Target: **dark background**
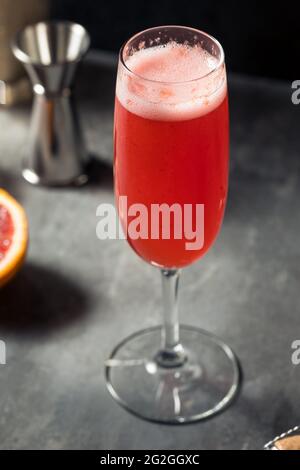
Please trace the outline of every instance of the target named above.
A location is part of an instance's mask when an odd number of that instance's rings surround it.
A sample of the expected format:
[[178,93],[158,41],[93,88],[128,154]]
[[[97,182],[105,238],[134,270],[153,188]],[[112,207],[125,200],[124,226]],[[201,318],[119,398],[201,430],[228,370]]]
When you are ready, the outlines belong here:
[[165,24],[180,24],[190,26],[204,30],[215,36],[222,44],[225,50],[227,66],[232,71],[254,75],[274,77],[278,78],[297,79],[298,64],[300,60],[300,2],[272,2],[199,0],[174,1],[168,0],[153,1],[133,0],[129,1],[73,0],[53,0],[52,17],[68,19],[82,23],[88,30],[92,37],[92,47],[113,51],[117,51],[122,43],[136,32],[149,27]]

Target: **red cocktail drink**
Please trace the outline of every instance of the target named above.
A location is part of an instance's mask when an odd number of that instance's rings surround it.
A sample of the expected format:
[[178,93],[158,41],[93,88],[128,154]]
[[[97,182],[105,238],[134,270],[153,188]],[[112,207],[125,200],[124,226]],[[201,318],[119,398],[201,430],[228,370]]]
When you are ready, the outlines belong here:
[[[227,193],[228,167],[228,106],[225,71],[214,78],[218,84],[218,90],[212,89],[213,78],[207,76],[215,65],[215,59],[201,48],[171,43],[165,46],[158,46],[136,52],[128,61],[128,67],[146,80],[130,76],[118,83],[115,110],[115,184],[117,201],[120,195],[127,196],[129,206],[137,203],[145,205],[148,209],[150,226],[151,204],[180,204],[183,210],[185,204],[190,204],[194,207],[198,204],[204,204],[204,245],[197,249],[187,249],[186,245],[189,240],[183,235],[181,239],[175,239],[173,227],[174,220],[171,216],[170,239],[163,239],[161,232],[158,239],[146,238],[132,239],[128,233],[128,240],[135,251],[147,261],[163,267],[183,267],[196,260],[208,250],[217,235],[223,217]],[[188,80],[187,84],[178,82]],[[195,210],[191,213],[195,217]]]
[[[239,368],[233,351],[220,339],[195,327],[178,325],[178,285],[181,269],[205,254],[215,239],[222,223],[228,190],[228,102],[224,53],[219,42],[205,33],[191,28],[178,26],[165,26],[150,29],[137,34],[124,45],[120,52],[116,92],[114,138],[114,173],[116,201],[122,226],[129,243],[136,253],[147,262],[159,267],[162,275],[164,318],[163,325],[149,328],[133,334],[116,346],[106,364],[106,377],[109,391],[118,402],[138,416],[157,422],[178,424],[204,419],[217,413],[229,404],[237,392],[239,383]],[[202,312],[195,302],[195,319]],[[132,307],[124,304],[122,314]]]

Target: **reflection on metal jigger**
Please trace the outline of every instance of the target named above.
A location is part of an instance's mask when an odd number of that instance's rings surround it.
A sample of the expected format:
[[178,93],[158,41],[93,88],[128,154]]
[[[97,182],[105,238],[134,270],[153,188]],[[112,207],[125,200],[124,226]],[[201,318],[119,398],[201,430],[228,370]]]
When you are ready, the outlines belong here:
[[90,44],[89,35],[81,25],[68,22],[42,22],[27,27],[17,34],[12,47],[14,55],[23,63],[29,75],[33,85],[34,97],[28,148],[23,165],[23,177],[32,184],[56,185],[83,184],[88,180],[85,171],[88,156],[83,142],[71,89],[76,67],[88,49]]

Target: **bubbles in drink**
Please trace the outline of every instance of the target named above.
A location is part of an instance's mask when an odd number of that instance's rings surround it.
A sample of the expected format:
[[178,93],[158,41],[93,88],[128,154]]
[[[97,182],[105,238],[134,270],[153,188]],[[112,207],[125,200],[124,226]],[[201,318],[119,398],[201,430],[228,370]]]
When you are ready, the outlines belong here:
[[199,45],[193,47],[175,42],[171,42],[166,45],[162,45],[139,50],[129,57],[126,64],[130,70],[144,78],[150,80],[173,83],[199,79],[215,69],[218,63],[218,59],[212,56]]
[[175,42],[169,42],[168,44],[155,46],[146,49],[142,47],[127,57],[126,62],[126,68],[117,83],[117,96],[124,106],[132,112],[145,117],[160,120],[184,120],[198,117],[211,111],[221,103],[226,93],[226,78],[224,65],[219,63],[219,59],[211,55],[199,45],[192,46],[185,44],[179,44]]

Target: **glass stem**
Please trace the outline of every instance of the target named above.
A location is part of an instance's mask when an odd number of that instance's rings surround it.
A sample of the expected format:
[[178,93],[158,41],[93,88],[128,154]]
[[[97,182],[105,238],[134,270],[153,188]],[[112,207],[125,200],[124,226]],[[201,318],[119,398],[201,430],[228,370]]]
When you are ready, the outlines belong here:
[[164,322],[162,330],[162,346],[157,356],[157,361],[161,367],[177,367],[182,365],[186,359],[186,355],[182,346],[180,343],[178,313],[178,292],[180,271],[175,269],[161,269],[162,279],[163,300],[164,314]]

